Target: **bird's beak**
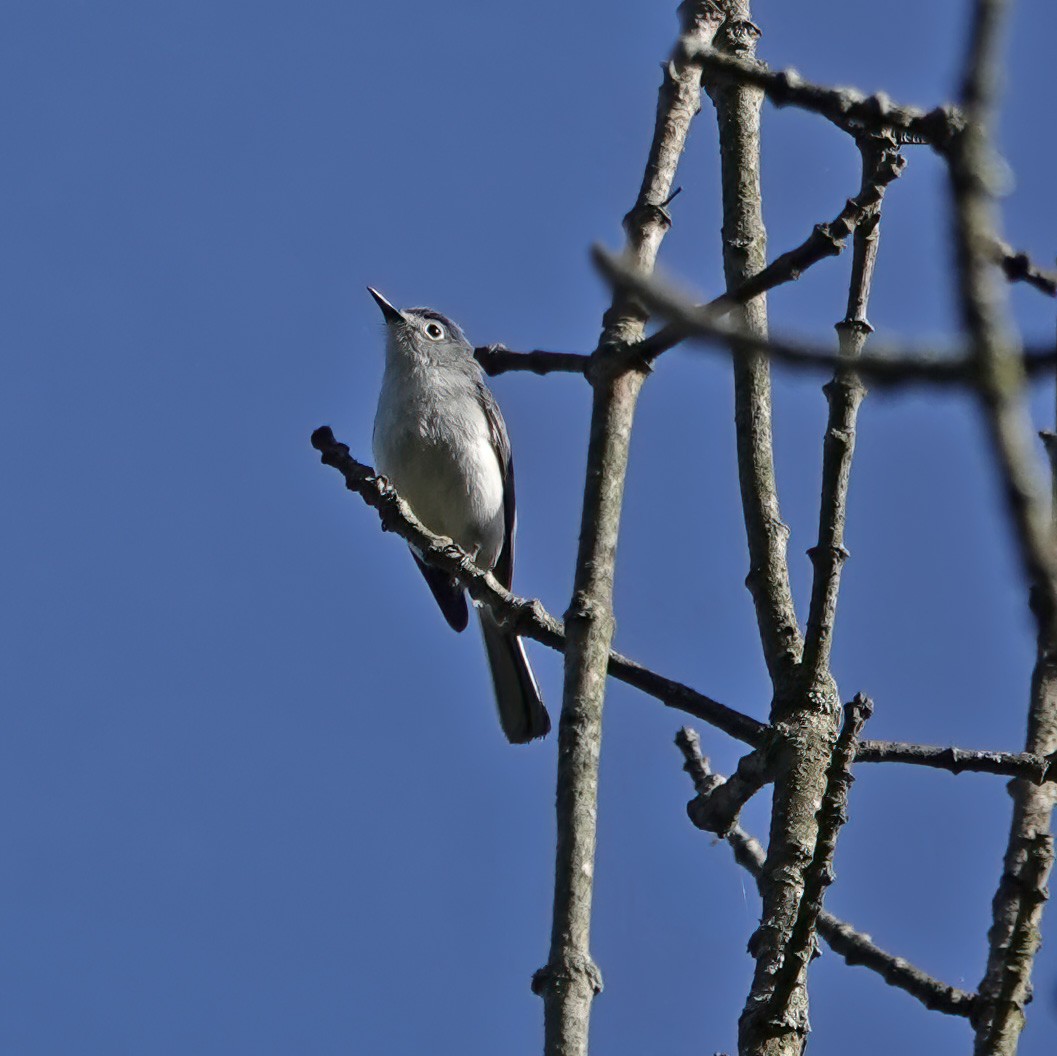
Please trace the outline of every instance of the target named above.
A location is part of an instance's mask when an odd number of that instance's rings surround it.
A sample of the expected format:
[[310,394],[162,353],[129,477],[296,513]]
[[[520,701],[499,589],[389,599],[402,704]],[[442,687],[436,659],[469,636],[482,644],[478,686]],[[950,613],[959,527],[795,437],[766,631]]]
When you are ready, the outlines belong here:
[[397,309],[376,290],[367,286],[368,291],[378,304],[385,318],[387,325],[397,321],[404,321],[405,318],[402,312]]

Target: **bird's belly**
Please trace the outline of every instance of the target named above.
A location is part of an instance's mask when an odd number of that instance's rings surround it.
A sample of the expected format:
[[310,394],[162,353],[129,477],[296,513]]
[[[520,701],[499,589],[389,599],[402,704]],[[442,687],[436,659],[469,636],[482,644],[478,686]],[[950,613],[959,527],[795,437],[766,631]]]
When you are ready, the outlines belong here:
[[384,441],[376,430],[375,455],[379,471],[389,479],[425,526],[435,533],[447,536],[485,567],[494,566],[502,547],[505,531],[502,474],[483,419],[481,429],[453,435],[434,419],[430,428],[422,432],[403,430],[384,430]]

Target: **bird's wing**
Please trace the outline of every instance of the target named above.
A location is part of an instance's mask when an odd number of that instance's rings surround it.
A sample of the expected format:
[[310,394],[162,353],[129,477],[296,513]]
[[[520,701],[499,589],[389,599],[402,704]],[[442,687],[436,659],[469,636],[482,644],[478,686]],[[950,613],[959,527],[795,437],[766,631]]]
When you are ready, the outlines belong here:
[[448,624],[457,632],[462,632],[468,624],[468,608],[464,589],[459,583],[441,570],[426,563],[412,547],[411,552],[430,589],[439,605]]
[[505,530],[503,547],[492,571],[498,581],[509,591],[512,585],[514,550],[514,538],[516,523],[516,509],[513,461],[509,439],[503,417],[494,396],[483,382],[479,381],[477,385],[478,398],[487,419],[492,445],[502,472],[504,489],[504,518]]

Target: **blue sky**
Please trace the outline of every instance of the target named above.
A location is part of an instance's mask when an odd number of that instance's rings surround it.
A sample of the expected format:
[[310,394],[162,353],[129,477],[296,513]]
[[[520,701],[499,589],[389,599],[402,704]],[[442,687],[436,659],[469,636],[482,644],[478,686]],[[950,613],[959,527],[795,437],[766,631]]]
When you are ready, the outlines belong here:
[[[15,1],[6,8],[0,46],[4,130],[0,422],[6,459],[2,660],[8,703],[1,746],[0,1049],[13,1054],[538,1053],[543,1009],[527,983],[546,958],[552,873],[555,738],[521,749],[502,742],[479,641],[449,632],[405,550],[308,447],[310,430],[325,422],[365,460],[381,366],[381,324],[367,282],[401,305],[428,304],[457,319],[474,342],[589,351],[608,297],[587,259],[592,242],[615,247],[642,174],[662,61],[677,33],[673,3],[393,4]],[[949,395],[871,396],[862,409],[834,665],[844,698],[863,690],[876,700],[869,736],[1020,750],[1032,652],[1030,618],[974,407]],[[730,1051],[752,968],[744,947],[759,912],[752,884],[683,814],[690,791],[672,740],[679,716],[616,685],[607,699],[593,949],[607,980],[591,1028],[598,1052]],[[643,393],[632,451],[616,589],[619,649],[761,718],[769,701],[750,602],[734,461],[729,367],[711,352],[668,353]],[[827,906],[943,980],[971,989],[979,979],[1010,806],[1000,778],[860,767]],[[762,0],[753,6],[767,62],[929,106],[953,95],[966,3],[891,1],[882,16],[833,0],[797,6]],[[568,603],[582,488],[590,393],[573,377],[496,379],[518,466],[520,529],[515,587],[560,614]],[[922,147],[889,194],[870,318],[882,337],[954,340],[943,170]],[[1002,209],[1008,240],[1052,262],[1054,139],[1036,117],[1052,110],[1053,7],[1035,4],[1016,11],[1001,144],[1015,176]],[[970,1032],[828,954],[812,967],[812,1052],[875,1054],[965,1050]],[[855,148],[819,118],[765,109],[764,193],[772,256],[797,243],[859,187]],[[806,609],[825,413],[821,380],[777,373],[775,418],[779,480],[797,602]],[[693,130],[661,267],[706,297],[720,290],[718,163],[708,101]],[[843,308],[848,256],[823,264],[771,298],[773,326],[828,342]],[[1023,1054],[1050,1052],[1057,1023],[1057,944],[1051,912]],[[1028,338],[1051,338],[1055,306],[1032,290],[1012,289],[1011,306]],[[561,658],[529,645],[546,699],[558,709]],[[721,771],[735,765],[739,746],[704,728],[705,748]],[[1053,424],[1053,389],[1034,394],[1039,426]],[[766,823],[765,796],[745,816],[758,833]]]

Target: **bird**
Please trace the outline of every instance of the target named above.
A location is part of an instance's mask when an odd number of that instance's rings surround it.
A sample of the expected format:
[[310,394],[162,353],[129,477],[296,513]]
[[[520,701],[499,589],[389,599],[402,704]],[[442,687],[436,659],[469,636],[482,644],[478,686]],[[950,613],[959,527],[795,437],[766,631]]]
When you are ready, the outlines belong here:
[[[373,430],[373,448],[377,471],[391,483],[424,525],[436,534],[449,537],[482,568],[491,571],[503,588],[512,589],[516,516],[513,458],[505,422],[463,331],[452,320],[429,308],[397,309],[373,287],[367,288],[384,316],[386,337],[385,365]],[[552,726],[520,637],[499,625],[489,607],[475,604],[492,679],[500,725],[509,742],[520,744],[545,736]],[[458,633],[466,628],[469,616],[465,590],[455,578],[425,562],[412,546],[411,553],[449,625]]]

